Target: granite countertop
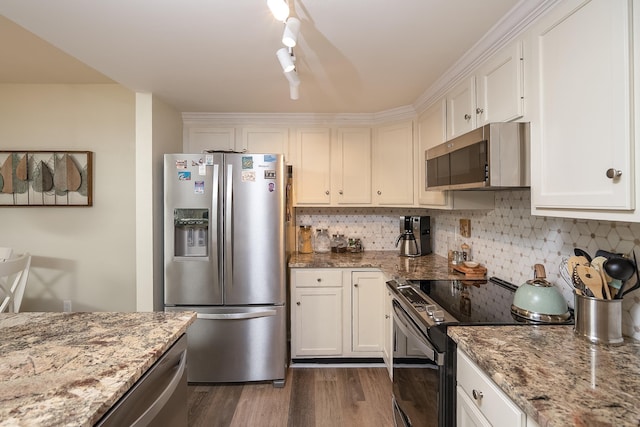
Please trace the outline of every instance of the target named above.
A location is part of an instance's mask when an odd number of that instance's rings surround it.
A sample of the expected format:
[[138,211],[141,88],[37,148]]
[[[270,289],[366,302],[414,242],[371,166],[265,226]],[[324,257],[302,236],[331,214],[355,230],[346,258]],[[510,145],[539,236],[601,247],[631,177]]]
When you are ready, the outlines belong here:
[[447,258],[433,254],[412,258],[399,256],[398,251],[365,251],[360,253],[315,253],[307,254],[293,253],[290,257],[288,265],[291,268],[373,268],[380,269],[391,278],[397,276],[407,279],[454,280],[464,279],[464,275],[457,273],[449,273]]
[[448,327],[449,334],[463,351],[523,410],[542,427],[581,426],[640,426],[640,342],[627,337],[621,346],[609,346],[592,344],[576,335],[572,326],[532,326],[466,327]]
[[195,313],[187,312],[174,313],[151,312],[147,313],[21,313],[0,315],[0,328],[2,339],[0,343],[0,426],[31,425],[89,426],[94,424],[159,358],[186,330],[195,319]]

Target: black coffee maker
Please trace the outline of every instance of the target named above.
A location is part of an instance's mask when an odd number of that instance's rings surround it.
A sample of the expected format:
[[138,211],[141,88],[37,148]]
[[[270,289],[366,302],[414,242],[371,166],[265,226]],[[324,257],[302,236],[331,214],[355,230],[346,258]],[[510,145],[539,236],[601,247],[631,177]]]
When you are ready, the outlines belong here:
[[400,255],[412,257],[426,255],[432,253],[431,245],[430,226],[430,216],[400,216],[400,234],[396,241],[396,247],[400,246]]

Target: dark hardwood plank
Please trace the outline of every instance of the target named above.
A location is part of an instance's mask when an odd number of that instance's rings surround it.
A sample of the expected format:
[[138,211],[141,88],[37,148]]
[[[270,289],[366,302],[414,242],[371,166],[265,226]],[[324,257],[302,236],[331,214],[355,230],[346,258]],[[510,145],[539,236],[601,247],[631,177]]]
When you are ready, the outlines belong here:
[[385,368],[343,368],[323,367],[321,368],[289,368],[284,388],[274,388],[271,382],[238,384],[189,385],[189,426],[242,427],[332,427],[336,426],[355,427],[392,427],[391,393],[392,387]]
[[288,427],[311,426],[315,426],[315,386],[314,388],[315,377],[314,370],[310,369],[290,369],[292,386],[291,400],[288,415]]

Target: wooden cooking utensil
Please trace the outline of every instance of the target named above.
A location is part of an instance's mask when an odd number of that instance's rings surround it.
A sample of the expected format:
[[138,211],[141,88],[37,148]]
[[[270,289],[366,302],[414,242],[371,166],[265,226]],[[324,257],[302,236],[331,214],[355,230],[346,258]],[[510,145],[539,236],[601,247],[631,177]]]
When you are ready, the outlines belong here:
[[576,268],[576,274],[581,282],[591,291],[595,298],[604,299],[603,290],[603,282],[601,277],[598,271],[593,267],[589,266],[578,265]]
[[609,283],[611,282],[612,278],[606,273],[604,268],[604,264],[608,259],[604,257],[600,256],[595,258],[591,261],[591,266],[597,270],[601,278],[602,284],[603,282],[604,295],[606,299],[612,299],[611,291],[609,287]]

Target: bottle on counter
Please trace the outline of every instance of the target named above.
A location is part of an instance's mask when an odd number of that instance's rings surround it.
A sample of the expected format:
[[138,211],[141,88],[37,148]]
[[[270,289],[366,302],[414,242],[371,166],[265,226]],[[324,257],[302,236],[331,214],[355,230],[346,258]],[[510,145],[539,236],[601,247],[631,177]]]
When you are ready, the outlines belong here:
[[299,229],[298,238],[298,252],[304,254],[313,253],[313,249],[312,234],[311,226],[307,225],[301,225]]
[[331,248],[331,240],[328,233],[328,229],[317,229],[315,238],[314,247],[314,251],[317,253],[325,253],[330,252]]

